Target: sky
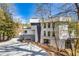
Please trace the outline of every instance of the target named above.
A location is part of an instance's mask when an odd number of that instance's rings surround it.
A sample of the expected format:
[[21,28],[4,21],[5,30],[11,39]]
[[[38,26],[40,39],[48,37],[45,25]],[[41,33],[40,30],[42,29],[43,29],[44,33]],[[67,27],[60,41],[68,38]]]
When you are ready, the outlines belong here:
[[[28,23],[30,18],[31,18],[35,15],[36,5],[35,3],[15,3],[14,6],[16,9],[16,14],[15,12],[14,18],[16,18],[20,19],[22,23]],[[60,7],[64,4],[59,3],[58,5],[58,3],[54,3],[52,6],[52,15],[56,14],[60,11],[59,7]]]
[[16,14],[14,15],[17,15],[13,17],[18,18],[20,18],[21,19],[23,23],[28,22],[30,18],[34,15],[35,11],[35,4],[31,3],[15,3],[14,5],[16,9]]
[[[28,22],[29,22],[29,19],[33,17],[35,15],[36,5],[35,3],[15,3],[14,5],[16,9],[16,16],[13,17],[16,18],[20,18],[21,19],[23,23]],[[54,7],[57,7],[57,4],[54,4],[53,9],[54,10],[53,14],[56,14],[58,10]],[[59,5],[61,5],[60,3]]]

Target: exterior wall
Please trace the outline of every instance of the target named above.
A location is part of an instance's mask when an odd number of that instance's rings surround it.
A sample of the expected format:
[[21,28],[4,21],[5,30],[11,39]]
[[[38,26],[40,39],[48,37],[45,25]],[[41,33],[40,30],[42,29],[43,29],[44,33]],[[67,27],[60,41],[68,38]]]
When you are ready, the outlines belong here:
[[35,33],[36,32],[32,30],[34,29],[28,28],[30,29],[28,29],[27,28],[23,30],[25,31],[26,29],[27,33],[24,34],[27,35],[25,34],[29,35],[34,35]]
[[[53,38],[52,35],[53,30],[52,26],[52,22],[49,29],[48,27],[47,29],[48,25],[47,27],[48,23],[46,23],[46,27],[45,29],[43,24],[45,23],[42,23],[41,26],[41,43],[45,42],[44,41],[43,39],[47,39],[51,40]],[[47,32],[50,31],[51,32],[50,37],[47,35],[48,33]],[[44,31],[46,31],[46,35],[47,36],[44,36]]]
[[37,27],[36,25],[32,25],[31,27],[25,28],[24,27],[24,31],[28,31],[25,33],[23,31],[22,35],[27,39],[32,39],[32,41],[38,42],[38,38]]
[[35,42],[38,42],[38,35],[37,30],[37,26],[32,26],[32,28],[35,32],[34,31],[35,37]]
[[[53,46],[51,45],[56,46],[55,42],[55,38],[53,36],[53,29],[52,22],[50,22],[50,28],[48,28],[48,22],[46,22],[46,27],[45,29],[43,24],[45,23],[41,23],[41,41],[39,41],[43,44],[44,43],[44,39],[48,39],[50,43],[49,45]],[[58,34],[57,30],[58,32],[58,27],[55,26],[55,30],[56,38],[57,39],[59,38]],[[44,36],[44,30],[46,32],[46,36]],[[48,36],[48,31],[50,31],[50,36]],[[57,41],[58,41],[59,40],[57,40]]]
[[[55,38],[52,36],[52,32],[53,32],[52,24],[53,22],[62,21],[64,20],[64,22],[69,21],[72,19],[70,17],[67,18],[67,17],[60,17],[60,18],[55,18],[51,20],[49,19],[49,20],[42,20],[42,21],[40,21],[41,22],[41,41],[40,41],[43,44],[44,43],[44,39],[47,39],[50,40],[50,42],[49,45],[51,45],[52,46],[53,45],[53,46],[56,46],[56,44],[55,44]],[[66,39],[64,37],[62,37],[63,39],[60,38],[61,35],[63,34],[64,35],[66,33],[65,37],[68,34],[68,27],[65,27],[65,25],[68,25],[64,23],[62,25],[59,24],[59,25],[57,25],[55,26],[55,36],[56,36],[57,44],[58,44],[59,48],[63,48],[64,49],[65,48],[65,41]],[[64,30],[63,33],[61,33],[62,32],[62,28],[59,28],[59,26],[61,27],[64,27],[63,30]],[[47,32],[50,31],[51,33],[50,33],[51,35],[49,36],[47,35],[48,33]],[[50,28],[48,28],[48,23],[50,23],[51,26],[50,26]],[[44,28],[44,23],[46,23],[46,28]],[[44,36],[44,31],[46,31],[46,36]],[[61,30],[61,31],[60,30]],[[66,30],[66,31],[65,30]],[[60,33],[61,33],[61,34]]]
[[[24,28],[24,32],[22,33],[20,38],[27,39],[31,39],[29,40],[35,41],[35,30],[34,30],[30,28]],[[26,30],[26,34],[25,32]]]
[[41,19],[33,18],[31,20],[30,18],[29,24],[30,22],[31,26],[35,31],[35,42],[40,42],[41,32],[41,28],[39,20]]
[[32,28],[36,29],[35,30],[35,35],[36,37],[35,42],[40,42],[40,41],[41,29],[40,23],[31,23]]
[[68,25],[66,24],[61,24],[63,25],[59,25],[59,39],[63,40],[61,39],[63,39],[67,40],[69,37],[68,29]]
[[21,35],[20,38],[28,40],[27,39],[33,40],[31,41],[35,41],[35,35]]

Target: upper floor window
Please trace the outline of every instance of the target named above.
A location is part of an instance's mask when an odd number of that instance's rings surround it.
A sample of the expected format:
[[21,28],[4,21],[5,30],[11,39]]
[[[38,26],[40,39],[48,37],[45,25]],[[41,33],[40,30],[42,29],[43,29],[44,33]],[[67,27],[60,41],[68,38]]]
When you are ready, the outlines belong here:
[[50,36],[50,31],[48,31],[48,36]]
[[48,28],[50,28],[50,23],[48,23]]
[[44,31],[44,36],[46,36],[46,31]]
[[44,23],[44,28],[46,28],[46,23]]

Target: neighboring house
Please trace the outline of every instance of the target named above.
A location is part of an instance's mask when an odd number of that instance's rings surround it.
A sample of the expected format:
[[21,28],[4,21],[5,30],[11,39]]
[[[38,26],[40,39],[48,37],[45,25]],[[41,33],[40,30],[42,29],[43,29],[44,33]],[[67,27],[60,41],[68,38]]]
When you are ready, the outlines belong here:
[[30,27],[26,28],[22,28],[24,29],[24,32],[23,32],[21,37],[24,39],[29,40],[27,39],[34,41],[35,39],[35,30]]
[[[55,37],[53,36],[54,34],[53,34],[55,31],[55,35],[56,37],[57,43],[59,47],[59,48],[63,48],[63,49],[67,47],[68,46],[65,46],[67,38],[68,39],[69,39],[68,26],[67,22],[70,22],[71,21],[71,17],[58,17],[54,18],[46,20],[42,20],[40,21],[41,23],[41,38],[40,42],[43,44],[48,44],[52,46],[52,45],[55,46],[56,46],[55,41]],[[53,31],[53,25],[55,27]],[[58,24],[58,22],[59,22],[59,23]]]
[[[31,26],[23,28],[24,30],[23,34],[22,35],[24,39],[29,39],[35,42],[40,42],[40,33],[41,29],[39,21],[39,19],[37,19],[33,18],[35,19],[30,19],[30,22],[29,23]],[[35,20],[37,21],[34,21]]]
[[35,29],[35,39],[36,37],[35,42],[40,42],[41,30],[41,26],[39,21],[40,20],[36,18],[32,18],[31,20],[30,18],[30,23],[32,28]]
[[36,35],[35,39],[36,37],[35,42],[40,42],[41,30],[41,28],[40,23],[31,23],[32,28],[36,29],[35,30],[35,37]]

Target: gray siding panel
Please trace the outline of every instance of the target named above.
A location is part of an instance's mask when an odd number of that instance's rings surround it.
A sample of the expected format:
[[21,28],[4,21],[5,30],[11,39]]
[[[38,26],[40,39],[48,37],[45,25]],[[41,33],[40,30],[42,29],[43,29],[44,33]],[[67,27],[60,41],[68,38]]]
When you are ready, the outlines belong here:
[[32,39],[30,40],[35,41],[35,35],[23,35],[19,37],[22,39]]

